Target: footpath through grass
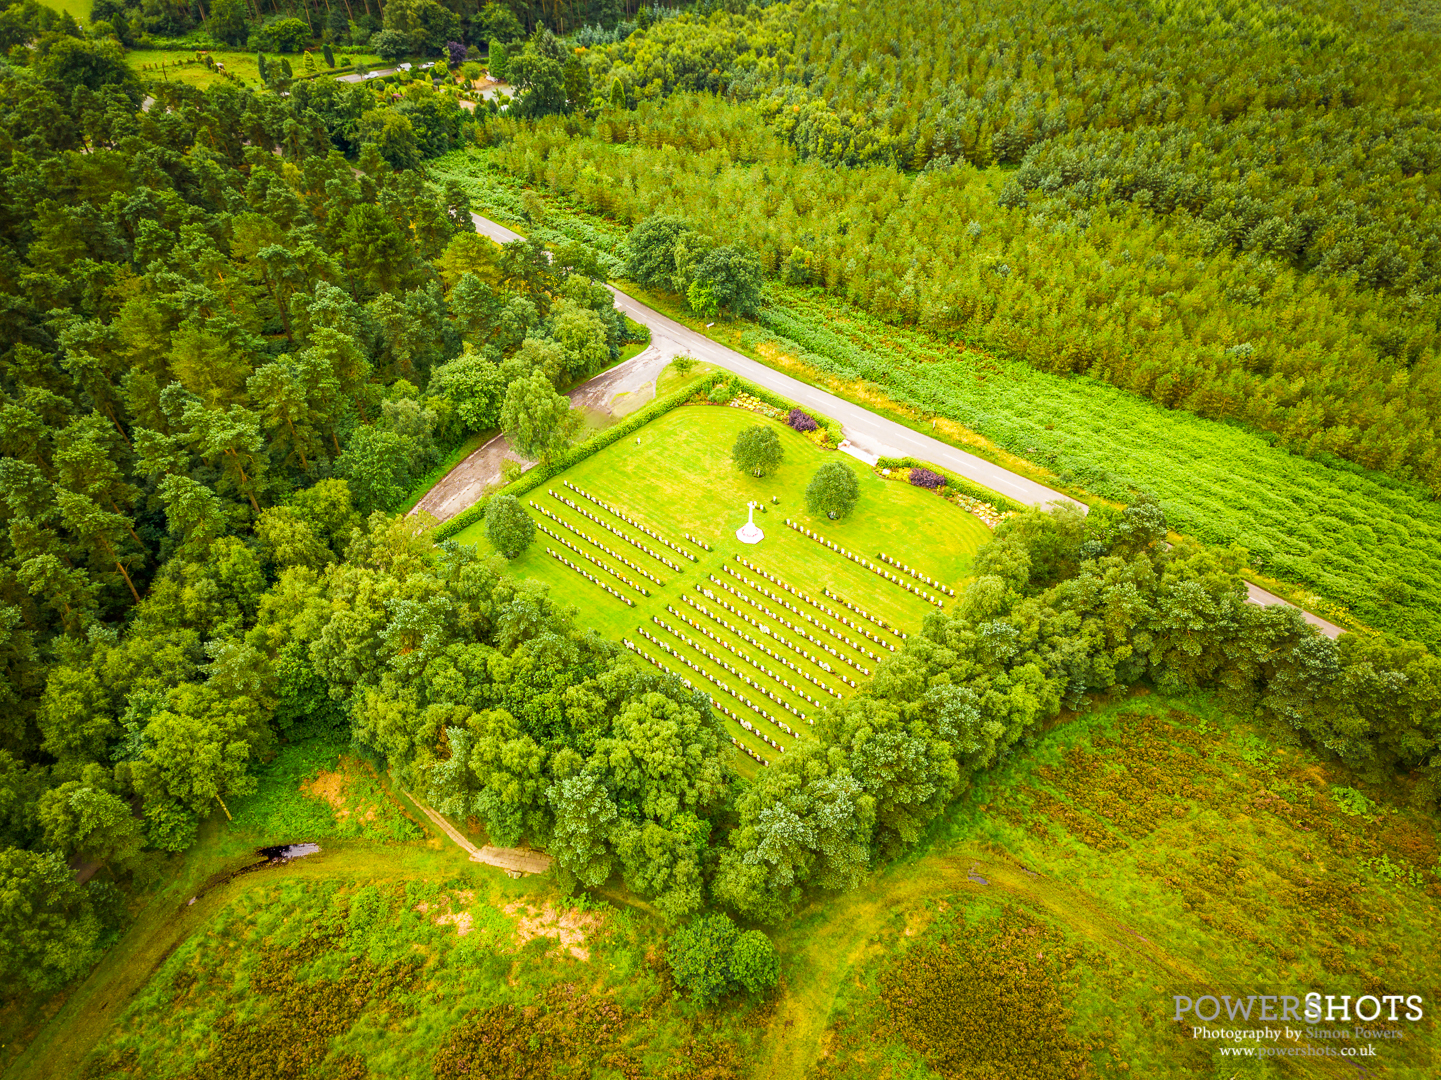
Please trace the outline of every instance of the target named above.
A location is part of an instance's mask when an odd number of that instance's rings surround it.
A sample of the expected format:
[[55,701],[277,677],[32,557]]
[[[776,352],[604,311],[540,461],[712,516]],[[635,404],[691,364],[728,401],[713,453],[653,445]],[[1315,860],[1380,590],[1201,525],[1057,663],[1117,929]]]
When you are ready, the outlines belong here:
[[[1011,454],[1047,471],[1057,486],[1125,502],[1146,491],[1160,498],[1173,528],[1209,544],[1246,546],[1256,571],[1315,593],[1289,592],[1290,598],[1325,617],[1363,624],[1441,646],[1441,506],[1424,488],[1340,460],[1295,456],[1244,428],[1166,409],[1092,378],[1052,376],[1024,364],[939,340],[923,328],[890,326],[823,290],[771,283],[759,323],[720,324],[708,334],[764,363],[816,383],[860,405],[912,411],[919,426],[937,416],[952,429],[937,435],[1006,464]],[[551,194],[543,196],[544,220],[526,225],[517,182],[491,168],[484,150],[455,151],[431,164],[436,179],[461,182],[479,212],[518,226],[543,240],[577,239],[606,254],[616,272],[628,228]]]
[[[890,650],[861,631],[899,647],[901,633],[916,632],[932,604],[785,525],[787,518],[872,562],[881,550],[954,589],[968,574],[972,556],[990,533],[978,519],[920,488],[884,478],[846,456],[860,481],[861,499],[853,512],[840,522],[813,518],[804,507],[804,490],[818,466],[837,457],[777,421],[737,408],[705,406],[678,408],[565,472],[522,500],[540,530],[530,548],[510,565],[514,574],[548,582],[555,597],[578,606],[587,625],[616,640],[628,639],[660,665],[682,676],[726,709],[725,728],[744,747],[768,762],[810,732],[808,720],[824,703],[849,696]],[[735,469],[728,456],[737,433],[754,423],[773,427],[781,438],[786,460],[775,473],[759,479]],[[694,562],[565,486],[567,482],[629,515],[694,556]],[[766,538],[758,545],[744,545],[735,538],[752,500],[766,507],[754,515]],[[458,534],[456,540],[489,549],[483,521]],[[562,556],[620,594],[609,593],[548,551]],[[897,634],[845,607],[844,600],[891,627]],[[738,768],[752,775],[754,757],[741,757]],[[688,533],[710,546],[709,551],[683,538]],[[737,554],[760,570],[736,562]]]

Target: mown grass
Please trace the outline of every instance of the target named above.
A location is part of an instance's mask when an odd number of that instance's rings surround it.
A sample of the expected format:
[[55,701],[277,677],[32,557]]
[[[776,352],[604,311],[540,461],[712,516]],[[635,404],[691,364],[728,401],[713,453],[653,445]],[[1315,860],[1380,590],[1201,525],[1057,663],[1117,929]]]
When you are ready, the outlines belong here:
[[[638,635],[642,626],[712,676],[761,704],[805,737],[809,729],[791,713],[775,707],[712,660],[652,622],[655,615],[742,670],[805,715],[814,716],[816,707],[726,650],[715,647],[665,608],[687,613],[723,639],[822,701],[833,700],[733,633],[684,605],[679,594],[687,593],[741,631],[758,637],[757,629],[696,592],[699,583],[764,625],[770,634],[790,639],[862,684],[864,674],[820,650],[762,612],[739,601],[707,578],[712,574],[798,626],[805,621],[722,570],[727,566],[782,595],[789,595],[733,560],[736,553],[841,612],[821,591],[827,587],[902,631],[915,633],[930,605],[785,526],[787,517],[870,559],[883,550],[955,588],[968,574],[972,555],[990,533],[978,519],[924,490],[881,476],[848,458],[860,482],[861,497],[854,511],[839,522],[813,518],[804,507],[803,491],[820,464],[838,458],[781,423],[741,409],[703,406],[675,409],[630,437],[595,454],[522,500],[533,519],[651,591],[649,598],[626,586],[542,532],[510,566],[514,574],[548,582],[555,597],[577,606],[587,624],[614,641],[627,638],[786,746],[795,740]],[[775,473],[759,479],[742,473],[729,462],[729,450],[738,432],[757,423],[774,428],[781,440],[786,460]],[[699,557],[688,562],[564,488],[566,480],[625,511]],[[679,574],[586,519],[546,492],[553,489],[682,566]],[[538,511],[541,507],[650,571],[665,584],[658,587]],[[561,553],[635,601],[630,608],[547,553],[547,547]],[[754,547],[735,540],[751,500],[766,507],[754,515],[767,537]],[[774,650],[848,697],[852,689],[789,649]],[[738,722],[725,718],[726,731],[770,761],[777,751],[753,738]],[[813,618],[877,652],[876,647],[818,609],[789,598]],[[456,540],[490,550],[483,521],[458,534]],[[876,662],[819,631],[815,634],[873,671]],[[709,553],[681,539],[687,531],[713,547]],[[753,774],[752,760],[736,755],[743,774]]]
[[[203,89],[226,80],[224,76],[197,60],[197,50],[177,49],[143,49],[126,51],[126,63],[143,79],[166,80]],[[247,83],[259,84],[257,53],[237,50],[213,49],[206,50],[217,63],[224,65],[226,73],[235,75]],[[343,61],[348,58],[352,63],[376,67],[383,63],[378,55],[358,51],[336,50],[336,67],[333,71],[326,66],[318,46],[313,53],[320,78],[350,70]],[[304,75],[303,53],[286,56],[297,78]],[[268,57],[268,63],[278,64],[279,57]]]

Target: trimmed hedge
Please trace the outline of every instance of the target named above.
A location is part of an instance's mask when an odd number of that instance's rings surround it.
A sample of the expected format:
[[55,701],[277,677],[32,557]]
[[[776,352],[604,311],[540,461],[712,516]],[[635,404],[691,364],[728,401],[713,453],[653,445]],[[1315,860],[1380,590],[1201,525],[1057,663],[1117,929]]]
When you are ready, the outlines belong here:
[[724,377],[725,373],[715,372],[693,385],[674,392],[653,402],[616,424],[597,433],[578,445],[571,448],[548,464],[538,464],[510,484],[486,496],[464,511],[435,528],[431,534],[438,540],[448,539],[473,524],[484,519],[485,507],[494,496],[503,493],[519,497],[539,487],[575,464],[638,430],[653,420],[690,400],[698,393],[704,393]]
[[[728,381],[734,387],[787,412],[796,405],[727,371],[715,371],[693,384],[657,400],[616,424],[597,433],[548,464],[539,464],[508,485],[483,497],[475,504],[435,528],[431,533],[435,540],[449,539],[471,525],[484,519],[486,505],[496,495],[507,494],[519,497],[530,492],[589,456],[631,434],[660,416],[689,401],[698,394],[704,395],[721,381]],[[807,412],[826,430],[836,445],[843,437],[839,423],[812,412]]]
[[877,462],[877,467],[890,469],[911,468],[923,469],[939,475],[952,490],[991,504],[999,511],[1013,511],[1020,512],[1026,509],[1025,505],[970,480],[946,471],[933,464],[910,457],[898,458],[880,457]]

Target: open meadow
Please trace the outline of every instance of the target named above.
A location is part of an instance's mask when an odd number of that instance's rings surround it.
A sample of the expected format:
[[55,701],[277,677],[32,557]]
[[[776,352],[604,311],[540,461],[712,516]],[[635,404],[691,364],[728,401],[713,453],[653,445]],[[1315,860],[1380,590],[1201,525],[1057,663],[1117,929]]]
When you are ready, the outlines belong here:
[[[892,652],[935,606],[899,583],[906,582],[945,603],[949,597],[878,561],[882,551],[954,590],[967,574],[973,553],[990,533],[978,519],[924,489],[886,478],[845,456],[860,480],[860,499],[853,513],[837,522],[811,516],[804,504],[804,489],[818,466],[837,457],[780,422],[740,409],[700,405],[675,409],[628,437],[579,463],[521,500],[540,531],[527,551],[511,563],[511,573],[549,583],[555,596],[576,606],[584,623],[614,640],[628,640],[655,663],[687,679],[724,708],[726,730],[751,757],[737,759],[742,774],[753,774],[756,754],[768,762],[809,731],[808,719],[827,702],[849,696],[875,669],[877,657]],[[737,433],[757,423],[776,429],[786,457],[778,470],[760,479],[739,471],[728,458]],[[734,532],[747,521],[747,502],[760,503],[755,518],[766,538],[755,546],[740,543]],[[883,569],[893,581],[786,525],[787,519]],[[454,537],[490,551],[482,521]],[[623,512],[670,543],[671,547],[586,496]]]

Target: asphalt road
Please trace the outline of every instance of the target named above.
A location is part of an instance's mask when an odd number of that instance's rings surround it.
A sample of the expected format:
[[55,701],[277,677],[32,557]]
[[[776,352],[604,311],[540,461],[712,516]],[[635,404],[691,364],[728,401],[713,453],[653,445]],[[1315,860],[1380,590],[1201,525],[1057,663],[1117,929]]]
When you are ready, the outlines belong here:
[[[897,457],[909,456],[932,462],[1025,504],[1039,505],[1065,501],[1086,509],[1084,504],[995,464],[940,442],[761,364],[682,325],[609,285],[616,298],[616,306],[632,319],[651,328],[652,345],[642,356],[650,358],[684,354],[736,373],[754,383],[839,421],[850,446],[842,448],[873,464],[878,456]],[[478,231],[501,243],[521,239],[521,234],[473,213]],[[1288,601],[1248,582],[1248,600],[1261,606],[1290,605]],[[1303,610],[1303,618],[1329,637],[1339,637],[1343,629]]]
[[[873,465],[878,456],[916,458],[937,464],[1024,504],[1044,505],[1054,502],[1072,503],[1086,510],[1084,505],[1063,494],[940,441],[936,440],[772,369],[687,328],[611,286],[618,308],[633,320],[651,328],[651,349],[666,357],[683,354],[733,372],[758,385],[840,422],[849,446],[844,448]],[[522,238],[512,230],[473,214],[479,231],[502,243]]]

